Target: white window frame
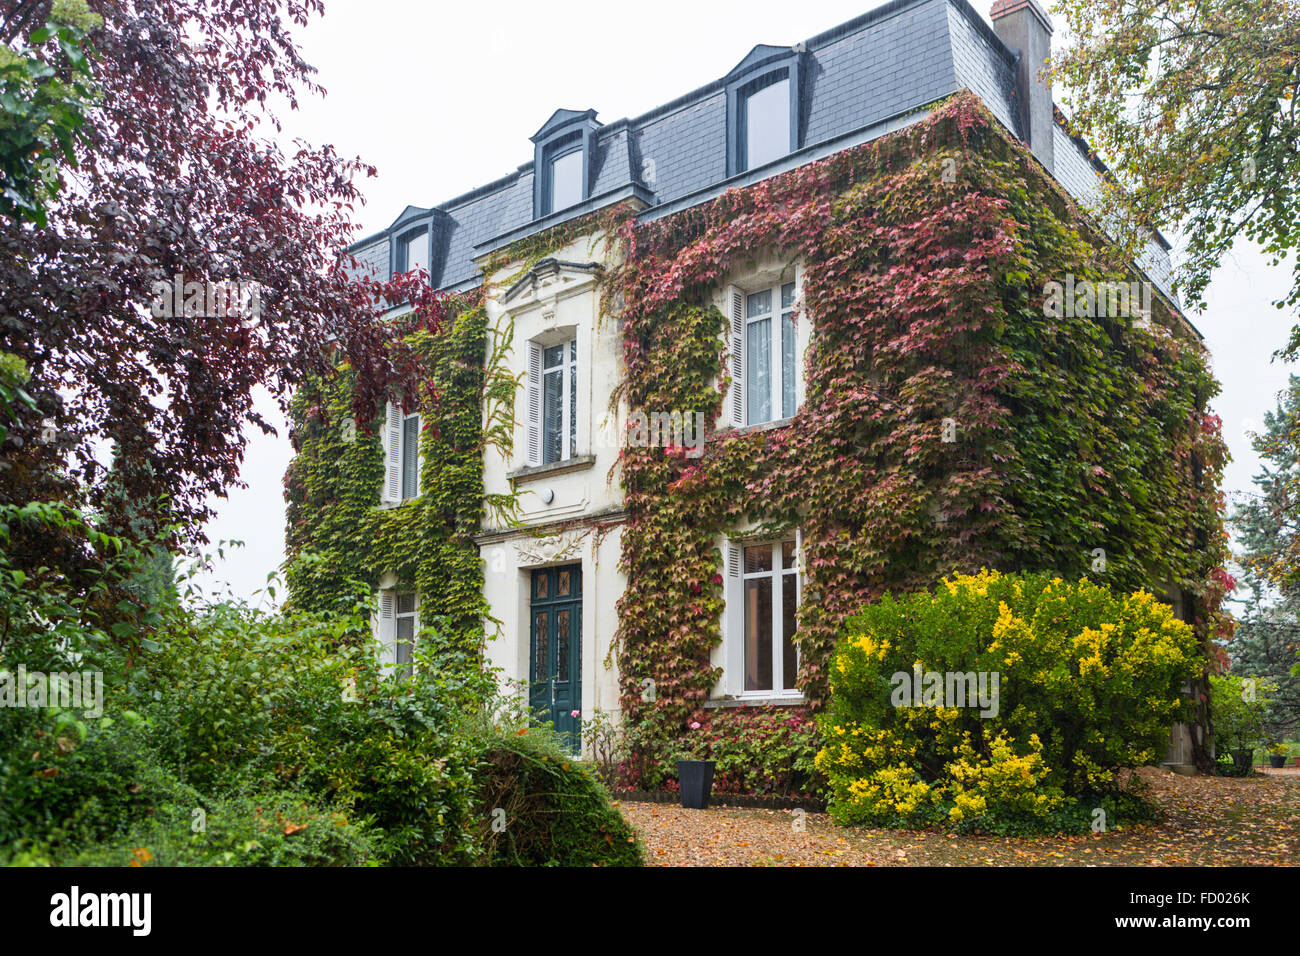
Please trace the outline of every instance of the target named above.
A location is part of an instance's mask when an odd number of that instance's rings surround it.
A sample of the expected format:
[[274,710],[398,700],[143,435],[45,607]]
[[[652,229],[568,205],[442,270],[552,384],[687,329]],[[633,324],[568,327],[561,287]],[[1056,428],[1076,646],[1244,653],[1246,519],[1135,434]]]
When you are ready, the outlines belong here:
[[[386,409],[385,444],[385,475],[383,493],[383,501],[390,504],[399,504],[420,496],[420,475],[422,460],[419,444],[421,429],[419,413],[405,414],[394,404],[389,402]],[[416,452],[413,460],[414,474],[414,495],[408,496],[404,495],[407,459],[406,421],[415,420],[415,442]]]
[[[791,150],[791,91],[794,84],[787,68],[785,76],[764,81],[756,81],[756,88],[751,88],[740,96],[739,111],[742,131],[739,146],[742,153],[744,171],[761,168],[790,154]],[[756,97],[766,94],[770,97],[774,94],[776,87],[783,87],[780,101],[782,108],[780,112],[784,119],[784,144],[780,152],[768,157],[755,159],[751,157],[755,128],[750,111],[751,105]]]
[[[398,665],[397,656],[397,623],[399,618],[412,619],[412,637],[411,646],[413,651],[420,628],[420,598],[418,592],[394,587],[379,590],[375,632],[375,636],[379,644],[379,653],[381,665],[386,673],[396,673]],[[402,595],[410,595],[412,599],[412,611],[398,613],[397,608],[398,597]]]
[[[732,423],[736,428],[787,420],[797,413],[804,401],[803,359],[799,323],[807,317],[802,314],[802,274],[797,272],[792,280],[779,281],[772,285],[732,285],[727,288],[726,301],[730,322],[731,389],[730,404]],[[769,344],[772,372],[769,380],[771,416],[763,421],[751,421],[749,414],[749,397],[746,377],[751,357],[748,353],[748,325],[763,318],[749,319],[747,306],[750,296],[767,291],[772,295],[772,308],[766,317],[770,321]],[[791,313],[794,339],[794,410],[790,416],[784,415],[784,370],[782,350],[782,317]],[[781,289],[790,283],[794,285],[792,305],[787,310],[781,307]]]
[[[400,239],[400,247],[399,254],[402,261],[402,273],[408,273],[417,268],[423,269],[427,279],[431,270],[431,264],[429,260],[429,246],[430,240],[429,229],[425,227],[407,234]],[[412,248],[417,254],[412,257]]]
[[[579,342],[576,330],[565,339],[544,344],[536,340],[528,342],[528,411],[526,445],[527,464],[531,466],[560,463],[576,457],[578,444],[581,440],[579,398],[576,380],[581,371],[579,367]],[[560,401],[560,457],[552,461],[547,461],[545,389],[545,376],[558,373],[561,378]],[[545,351],[557,346],[565,347],[565,357],[558,366],[545,367]]]
[[[580,204],[584,200],[583,177],[586,170],[584,147],[581,141],[575,141],[570,145],[559,150],[547,160],[545,189],[547,190],[548,214],[556,213]],[[576,176],[577,195],[572,201],[561,203],[557,191],[557,165],[563,160],[571,161],[576,154]]]
[[[793,578],[796,594],[796,613],[802,604],[802,534],[797,528],[794,537],[794,566],[792,571],[782,568],[785,537],[773,539],[761,538],[731,538],[726,541],[724,556],[726,564],[726,632],[723,687],[726,695],[733,698],[754,700],[804,698],[799,687],[784,687],[783,626],[783,600],[787,577]],[[745,690],[745,615],[746,611],[745,582],[767,576],[774,578],[772,594],[773,688],[754,690]],[[743,548],[767,545],[773,548],[772,570],[765,572],[743,573]],[[795,671],[797,675],[799,650],[796,643]]]

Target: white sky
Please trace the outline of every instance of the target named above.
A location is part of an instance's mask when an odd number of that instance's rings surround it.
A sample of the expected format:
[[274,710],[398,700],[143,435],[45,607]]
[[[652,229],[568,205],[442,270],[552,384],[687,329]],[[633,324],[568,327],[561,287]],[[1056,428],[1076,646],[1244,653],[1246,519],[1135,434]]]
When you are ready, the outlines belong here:
[[[872,0],[823,0],[807,6],[769,0],[660,0],[651,5],[606,0],[553,0],[549,3],[498,0],[493,4],[424,2],[417,0],[328,0],[326,14],[300,33],[302,50],[329,95],[305,101],[297,113],[279,110],[286,144],[297,136],[314,144],[331,143],[342,156],[359,156],[379,169],[379,176],[361,184],[369,202],[357,212],[363,235],[387,227],[407,204],[429,207],[508,173],[533,157],[529,138],[557,108],[596,109],[602,122],[636,116],[727,73],[755,44],[791,45],[880,5]],[[1215,402],[1233,458],[1224,481],[1226,491],[1247,490],[1258,463],[1247,438],[1286,383],[1287,369],[1270,360],[1273,351],[1286,343],[1290,320],[1269,304],[1285,292],[1290,274],[1270,267],[1256,251],[1243,248],[1222,266],[1211,287],[1206,312],[1191,317],[1206,338],[1224,392]],[[252,433],[242,474],[249,487],[217,503],[218,515],[207,528],[211,541],[244,541],[201,580],[208,588],[251,599],[283,561],[284,506],[281,480],[292,453],[281,421],[277,438]],[[273,421],[280,419],[269,400],[259,404]],[[993,0],[973,0],[985,18]]]

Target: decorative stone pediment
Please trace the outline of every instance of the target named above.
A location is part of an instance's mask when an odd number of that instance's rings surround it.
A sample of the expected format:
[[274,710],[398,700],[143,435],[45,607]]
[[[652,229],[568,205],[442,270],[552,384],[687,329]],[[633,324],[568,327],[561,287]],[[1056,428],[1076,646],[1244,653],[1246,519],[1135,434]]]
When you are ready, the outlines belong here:
[[601,266],[596,262],[582,263],[567,262],[547,257],[536,264],[507,291],[502,299],[502,305],[516,310],[546,302],[553,302],[561,296],[578,289],[595,283],[601,271]]
[[562,533],[551,537],[529,539],[519,543],[516,547],[520,565],[524,566],[548,564],[563,560],[581,558],[585,533]]

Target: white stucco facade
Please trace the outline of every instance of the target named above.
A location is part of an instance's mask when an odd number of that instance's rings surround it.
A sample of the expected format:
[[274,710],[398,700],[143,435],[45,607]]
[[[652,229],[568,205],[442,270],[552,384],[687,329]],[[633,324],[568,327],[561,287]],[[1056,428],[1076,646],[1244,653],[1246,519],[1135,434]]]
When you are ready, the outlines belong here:
[[[579,564],[582,569],[581,711],[584,720],[599,711],[616,717],[619,697],[617,663],[612,647],[618,626],[617,604],[628,583],[619,566],[624,515],[618,456],[630,412],[625,402],[612,403],[624,376],[619,317],[602,314],[602,277],[617,265],[615,247],[596,236],[584,236],[524,272],[522,263],[509,264],[489,280],[486,302],[490,327],[512,339],[507,371],[517,380],[514,444],[509,456],[492,447],[484,453],[484,484],[487,495],[510,493],[512,483],[519,496],[519,527],[488,527],[478,537],[485,568],[485,598],[490,608],[488,656],[507,688],[523,688],[530,676],[530,582],[533,570]],[[577,442],[569,458],[550,464],[530,463],[526,408],[529,376],[528,342],[546,347],[576,339]],[[743,657],[738,632],[741,627],[738,582],[729,581],[722,640],[710,660],[724,672],[712,695],[719,702],[798,702],[797,693],[745,694],[739,675]],[[802,262],[759,253],[753,261],[720,281],[709,299],[726,317],[732,314],[733,298],[793,282],[801,299]],[[798,405],[805,396],[804,362],[811,340],[811,322],[802,314],[796,318]],[[725,430],[744,426],[729,395],[715,427]],[[753,523],[748,521],[717,542],[725,563],[729,543],[743,544]],[[755,427],[780,426],[781,419]]]
[[[508,689],[528,682],[530,670],[530,580],[534,570],[557,566],[581,565],[581,712],[584,719],[598,711],[614,714],[618,701],[617,669],[611,646],[617,627],[617,603],[627,583],[618,566],[621,552],[622,493],[617,473],[619,442],[627,416],[622,408],[610,410],[610,400],[622,378],[622,347],[617,317],[601,315],[601,275],[617,263],[607,258],[611,246],[597,236],[585,236],[567,245],[521,276],[518,262],[489,277],[485,302],[490,328],[512,336],[508,372],[517,379],[514,447],[509,455],[490,447],[484,457],[484,483],[486,494],[508,494],[513,484],[518,494],[520,527],[487,527],[478,537],[485,573],[485,598],[490,608],[488,658]],[[527,432],[528,342],[544,347],[576,339],[576,442],[567,458],[550,464],[529,464]]]

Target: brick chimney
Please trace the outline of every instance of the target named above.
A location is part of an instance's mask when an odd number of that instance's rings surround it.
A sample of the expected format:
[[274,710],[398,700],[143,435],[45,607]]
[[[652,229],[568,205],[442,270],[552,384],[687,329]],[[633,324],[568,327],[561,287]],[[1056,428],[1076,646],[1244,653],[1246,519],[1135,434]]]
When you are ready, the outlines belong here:
[[1017,98],[1023,137],[1047,170],[1054,172],[1053,130],[1055,125],[1051,78],[1039,77],[1050,54],[1052,26],[1050,17],[1037,0],[995,0],[989,15],[996,34],[1008,47],[1019,54],[1019,60],[1015,94]]

